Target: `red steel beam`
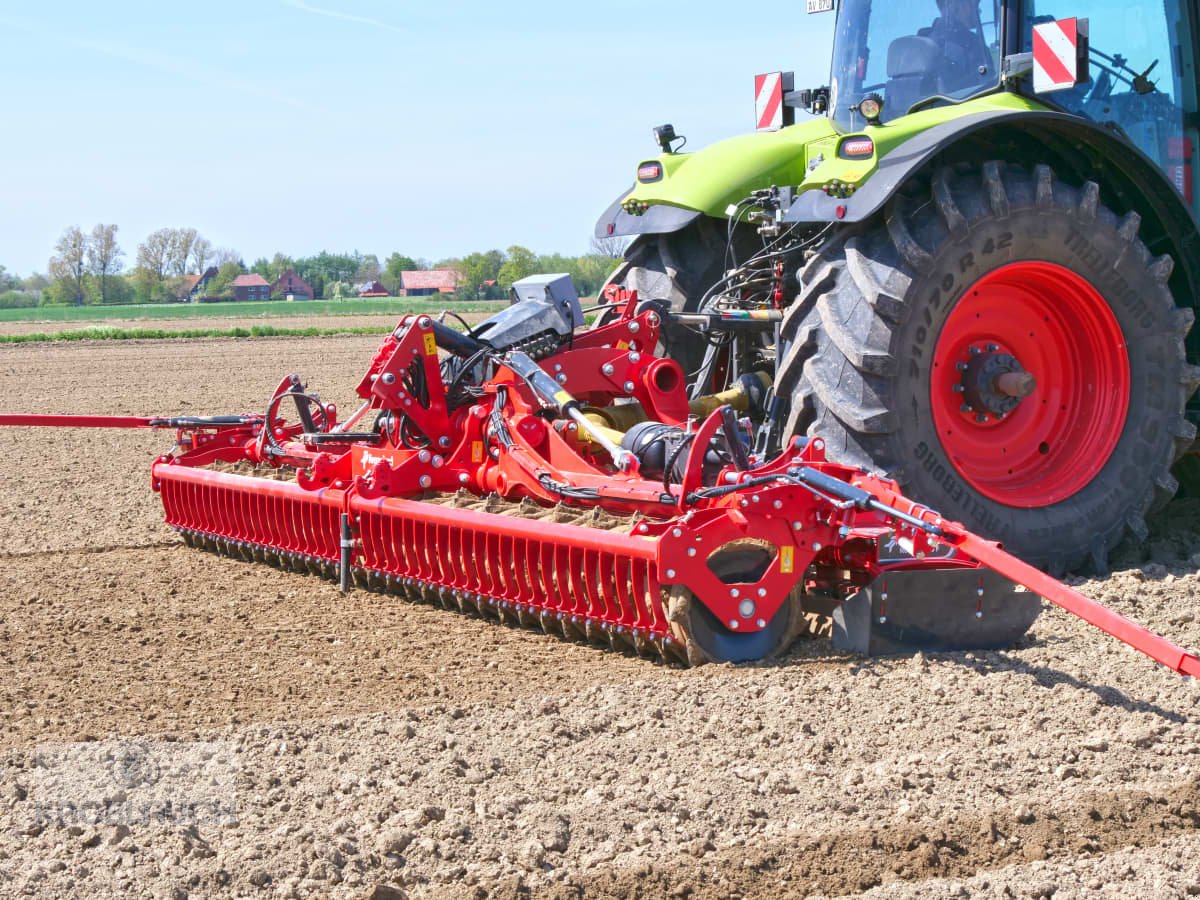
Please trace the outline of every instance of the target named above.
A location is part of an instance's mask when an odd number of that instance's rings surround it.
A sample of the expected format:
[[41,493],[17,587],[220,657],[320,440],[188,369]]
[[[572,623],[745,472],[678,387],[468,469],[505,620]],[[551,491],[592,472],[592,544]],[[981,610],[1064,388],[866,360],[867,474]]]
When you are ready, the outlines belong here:
[[1200,657],[1111,610],[1002,550],[997,545],[969,532],[959,533],[952,543],[970,557],[1035,592],[1044,598],[1180,674],[1193,677],[1200,676]]
[[68,415],[0,414],[0,426],[80,427],[101,428],[129,428],[160,427],[152,424],[156,419],[149,417],[123,416]]

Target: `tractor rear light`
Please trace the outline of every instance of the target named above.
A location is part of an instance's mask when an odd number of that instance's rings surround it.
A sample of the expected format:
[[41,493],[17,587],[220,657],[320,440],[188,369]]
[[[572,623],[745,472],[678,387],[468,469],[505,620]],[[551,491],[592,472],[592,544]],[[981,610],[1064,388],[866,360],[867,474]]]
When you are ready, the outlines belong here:
[[874,153],[874,142],[869,138],[850,138],[843,141],[839,149],[839,156],[844,159],[858,159],[872,156]]
[[642,183],[653,183],[661,180],[663,176],[663,170],[661,164],[657,162],[648,162],[640,165],[637,173],[638,181]]
[[1168,139],[1168,158],[1176,161],[1191,160],[1193,149],[1192,141],[1186,137],[1173,137]]

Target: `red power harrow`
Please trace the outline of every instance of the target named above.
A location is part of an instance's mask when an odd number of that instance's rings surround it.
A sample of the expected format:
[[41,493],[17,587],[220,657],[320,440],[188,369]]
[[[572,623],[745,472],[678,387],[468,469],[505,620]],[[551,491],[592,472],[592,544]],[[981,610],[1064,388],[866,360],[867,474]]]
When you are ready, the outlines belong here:
[[[825,459],[823,441],[794,438],[769,460],[747,450],[765,380],[750,375],[724,394],[688,401],[680,365],[655,353],[666,312],[626,291],[609,289],[609,322],[585,331],[577,300],[546,289],[464,335],[427,316],[406,316],[383,342],[356,391],[363,404],[346,423],[293,375],[284,379],[262,415],[163,418],[0,415],[0,425],[167,427],[177,431],[177,446],[152,466],[152,485],[162,498],[167,522],[188,544],[364,586],[681,663],[762,658],[781,651],[805,628],[829,629],[835,646],[867,653],[1004,647],[1031,627],[1044,597],[1185,676],[1200,674],[1200,659],[1089,599],[899,493],[893,481]],[[284,403],[295,407],[295,421],[281,418]]]

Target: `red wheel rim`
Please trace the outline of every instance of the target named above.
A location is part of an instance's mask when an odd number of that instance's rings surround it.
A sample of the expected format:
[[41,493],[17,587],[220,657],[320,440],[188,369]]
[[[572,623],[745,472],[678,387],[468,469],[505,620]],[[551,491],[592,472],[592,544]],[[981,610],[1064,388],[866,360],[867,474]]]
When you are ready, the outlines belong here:
[[[1125,424],[1130,398],[1129,360],[1122,330],[1106,301],[1086,279],[1065,267],[1045,262],[1017,262],[990,272],[966,291],[948,315],[935,347],[931,386],[932,413],[942,447],[956,470],[971,486],[987,498],[1013,507],[1032,508],[1050,505],[1070,497],[1089,484],[1112,455]],[[1013,359],[1037,384],[1008,411],[978,405],[976,369],[988,353],[1002,360]]]

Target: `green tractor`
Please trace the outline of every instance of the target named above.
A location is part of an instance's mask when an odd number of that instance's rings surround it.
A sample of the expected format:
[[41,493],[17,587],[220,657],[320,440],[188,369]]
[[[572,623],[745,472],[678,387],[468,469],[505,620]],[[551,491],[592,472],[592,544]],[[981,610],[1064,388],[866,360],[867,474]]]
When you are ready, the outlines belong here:
[[[1050,571],[1106,570],[1108,554],[1126,535],[1146,538],[1146,514],[1169,501],[1190,465],[1200,410],[1188,404],[1200,379],[1200,333],[1188,335],[1200,293],[1200,204],[1191,183],[1200,148],[1198,11],[1193,0],[1144,3],[1090,0],[924,0],[906,4],[842,0],[837,7],[830,85],[796,91],[787,72],[757,78],[759,130],[692,153],[675,152],[678,140],[671,125],[654,129],[662,152],[638,164],[635,185],[599,219],[597,238],[635,236],[611,281],[673,312],[666,347],[688,370],[696,393],[711,393],[754,371],[771,373],[774,386],[763,402],[762,453],[794,434],[824,438],[830,457],[893,476],[907,493]],[[833,13],[833,0],[808,0],[809,13]],[[817,116],[794,123],[796,108]]]

